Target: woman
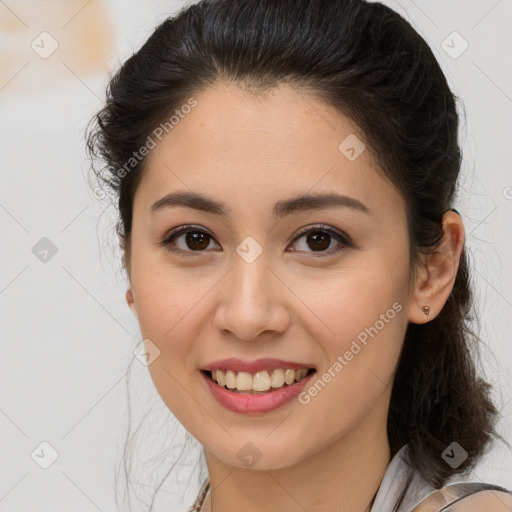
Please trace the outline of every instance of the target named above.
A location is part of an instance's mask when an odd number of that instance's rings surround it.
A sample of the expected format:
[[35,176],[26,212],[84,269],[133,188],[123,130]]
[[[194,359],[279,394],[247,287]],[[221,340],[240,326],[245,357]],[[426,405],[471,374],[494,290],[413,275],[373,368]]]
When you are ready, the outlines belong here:
[[[106,165],[97,174],[116,195],[120,214],[118,229],[129,286],[125,299],[139,321],[150,375],[162,400],[190,434],[203,445],[209,476],[191,510],[222,511],[410,511],[431,495],[423,510],[440,510],[439,493],[431,493],[472,470],[493,435],[498,414],[487,383],[475,376],[473,337],[467,326],[472,299],[463,222],[453,206],[461,160],[455,99],[429,46],[403,18],[382,4],[358,0],[210,0],[191,5],[161,24],[137,53],[127,60],[109,85],[106,104],[87,143],[92,154],[102,156]],[[503,488],[458,488],[458,504],[463,510],[512,511],[512,495]]]

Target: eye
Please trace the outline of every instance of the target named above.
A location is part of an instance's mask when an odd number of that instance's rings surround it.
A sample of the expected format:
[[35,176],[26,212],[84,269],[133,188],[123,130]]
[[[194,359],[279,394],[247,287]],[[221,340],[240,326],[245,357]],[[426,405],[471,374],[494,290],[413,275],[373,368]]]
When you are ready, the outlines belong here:
[[[312,248],[311,251],[300,249],[291,249],[291,252],[306,252],[321,253],[317,256],[327,256],[336,253],[354,245],[348,237],[324,225],[319,225],[313,227],[305,228],[300,231],[293,241],[293,244],[307,235],[304,246]],[[190,225],[185,225],[172,229],[161,243],[161,245],[166,246],[174,245],[178,249],[168,249],[174,252],[189,253],[197,252],[198,253],[204,252],[210,244],[210,241],[214,240],[213,236],[198,226]],[[330,250],[326,251],[332,245],[333,239],[338,243],[338,247]],[[182,237],[181,246],[178,242]]]
[[[203,252],[208,247],[209,243],[213,238],[210,234],[197,226],[189,225],[180,226],[172,230],[171,231],[162,242],[163,247],[174,244],[178,247],[178,250],[168,249],[175,252],[181,252],[185,253],[190,252]],[[175,242],[178,240],[183,237],[184,237],[181,247]]]
[[[304,252],[320,253],[318,257],[328,256],[346,249],[348,247],[354,246],[349,237],[323,225],[316,226],[302,229],[294,240],[294,242],[302,238],[306,237],[303,244],[303,247],[308,247],[312,249],[311,251],[305,250]],[[338,246],[332,250],[326,251],[331,245],[333,239],[338,242]],[[296,251],[294,248],[292,251]],[[298,250],[303,251],[303,249]]]

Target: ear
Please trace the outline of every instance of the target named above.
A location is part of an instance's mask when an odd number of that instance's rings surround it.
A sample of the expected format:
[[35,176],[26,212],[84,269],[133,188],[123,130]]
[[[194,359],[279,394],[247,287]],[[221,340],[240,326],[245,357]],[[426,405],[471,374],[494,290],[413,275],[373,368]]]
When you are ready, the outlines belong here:
[[128,305],[136,317],[138,318],[138,316],[134,299],[132,290],[129,287],[126,293],[126,301]]
[[[444,306],[452,290],[454,285],[465,240],[464,226],[461,218],[456,212],[449,210],[443,215],[443,227],[444,235],[440,245],[436,252],[425,256],[424,265],[419,269],[415,285],[409,305],[408,318],[411,323],[420,324],[426,323],[436,317]],[[423,309],[426,305],[431,309],[427,317]]]

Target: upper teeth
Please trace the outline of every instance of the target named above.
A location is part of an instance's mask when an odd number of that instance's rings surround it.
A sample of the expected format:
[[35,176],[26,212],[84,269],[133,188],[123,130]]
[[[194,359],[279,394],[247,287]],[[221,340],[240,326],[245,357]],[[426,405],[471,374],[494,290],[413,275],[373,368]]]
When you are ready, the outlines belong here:
[[245,390],[266,391],[271,388],[277,388],[281,387],[285,384],[290,385],[304,378],[309,371],[304,368],[296,370],[292,369],[276,369],[270,370],[271,376],[267,370],[252,374],[244,371],[236,372],[229,370],[216,370],[212,371],[212,379],[218,382],[219,385],[228,387],[230,389]]

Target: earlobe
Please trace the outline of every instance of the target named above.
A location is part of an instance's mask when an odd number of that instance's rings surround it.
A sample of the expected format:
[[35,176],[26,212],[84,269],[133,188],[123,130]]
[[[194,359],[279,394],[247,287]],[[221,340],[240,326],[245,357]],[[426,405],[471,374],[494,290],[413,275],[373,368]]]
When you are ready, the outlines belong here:
[[136,317],[138,318],[137,312],[134,299],[132,290],[129,288],[126,292],[126,301],[129,307]]
[[409,322],[417,324],[423,324],[435,318],[443,308],[451,293],[454,285],[464,244],[464,227],[460,216],[451,210],[446,212],[443,218],[443,226],[444,234],[442,242],[436,252],[428,255],[425,260],[412,295],[409,312]]

